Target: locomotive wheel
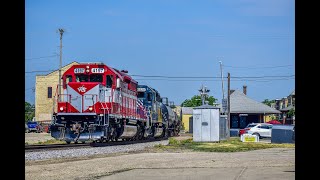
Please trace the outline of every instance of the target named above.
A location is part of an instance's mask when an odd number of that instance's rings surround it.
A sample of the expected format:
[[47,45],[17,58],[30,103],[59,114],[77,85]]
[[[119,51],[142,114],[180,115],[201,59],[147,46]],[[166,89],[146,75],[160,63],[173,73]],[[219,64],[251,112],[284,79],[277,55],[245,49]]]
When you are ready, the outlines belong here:
[[137,136],[138,141],[139,140],[142,140],[143,136],[143,135],[142,131],[140,131]]

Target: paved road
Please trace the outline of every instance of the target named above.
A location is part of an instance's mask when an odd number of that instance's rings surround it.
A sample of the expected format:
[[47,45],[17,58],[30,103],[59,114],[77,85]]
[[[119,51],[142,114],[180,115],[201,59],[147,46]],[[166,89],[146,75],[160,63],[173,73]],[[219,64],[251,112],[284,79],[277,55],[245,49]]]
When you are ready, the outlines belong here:
[[286,180],[294,180],[295,176],[294,167],[230,167],[226,168],[196,168],[162,169],[136,169],[119,173],[113,175],[100,178],[100,180],[112,180],[127,179],[144,180],[148,179],[157,180],[165,180],[169,179],[180,180],[209,180],[213,179],[218,180],[249,180],[266,179],[270,179],[279,180],[277,179]]

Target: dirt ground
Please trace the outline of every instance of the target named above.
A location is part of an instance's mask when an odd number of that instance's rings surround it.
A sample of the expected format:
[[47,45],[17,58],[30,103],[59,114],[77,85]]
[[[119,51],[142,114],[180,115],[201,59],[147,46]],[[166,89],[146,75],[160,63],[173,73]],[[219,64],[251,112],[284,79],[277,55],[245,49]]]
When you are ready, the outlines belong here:
[[25,133],[25,143],[32,144],[34,144],[40,142],[44,142],[48,140],[54,139],[55,138],[51,137],[50,133]]

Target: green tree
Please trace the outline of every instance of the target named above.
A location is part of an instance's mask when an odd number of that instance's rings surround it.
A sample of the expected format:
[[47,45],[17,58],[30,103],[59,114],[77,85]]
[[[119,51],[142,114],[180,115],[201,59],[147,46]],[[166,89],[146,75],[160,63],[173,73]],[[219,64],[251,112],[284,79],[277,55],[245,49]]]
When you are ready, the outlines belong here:
[[26,122],[32,119],[35,115],[34,105],[29,104],[31,103],[25,102],[25,122]]
[[[201,96],[199,95],[195,95],[190,99],[186,99],[181,105],[181,107],[194,107],[201,106],[202,104]],[[212,105],[218,100],[212,96],[208,96],[210,97],[207,97],[204,99],[210,103],[207,104]]]
[[295,116],[295,110],[296,109],[292,108],[288,111],[288,114],[290,117]]
[[270,106],[271,106],[271,104],[275,102],[275,100],[271,100],[271,101],[267,99],[266,98],[263,102],[262,100],[262,103],[267,105]]

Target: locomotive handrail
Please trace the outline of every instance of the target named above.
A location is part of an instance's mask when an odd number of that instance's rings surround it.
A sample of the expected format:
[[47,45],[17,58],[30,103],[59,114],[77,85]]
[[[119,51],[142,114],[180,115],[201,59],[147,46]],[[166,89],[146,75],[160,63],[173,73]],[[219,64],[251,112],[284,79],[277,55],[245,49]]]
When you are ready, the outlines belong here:
[[[71,103],[71,94],[58,94],[57,101],[60,102],[66,102]],[[61,97],[66,96],[68,97],[67,100],[68,101],[62,100],[58,97],[60,97],[61,95]],[[65,98],[63,98],[63,99],[64,99]]]

